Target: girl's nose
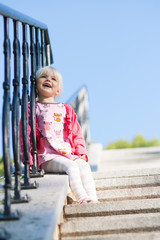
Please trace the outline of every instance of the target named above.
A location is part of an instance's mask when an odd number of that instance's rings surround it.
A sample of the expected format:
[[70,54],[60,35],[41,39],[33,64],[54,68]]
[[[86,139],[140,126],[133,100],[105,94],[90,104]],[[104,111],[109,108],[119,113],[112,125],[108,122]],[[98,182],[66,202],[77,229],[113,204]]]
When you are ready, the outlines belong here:
[[49,76],[47,76],[47,80],[51,81],[51,77]]

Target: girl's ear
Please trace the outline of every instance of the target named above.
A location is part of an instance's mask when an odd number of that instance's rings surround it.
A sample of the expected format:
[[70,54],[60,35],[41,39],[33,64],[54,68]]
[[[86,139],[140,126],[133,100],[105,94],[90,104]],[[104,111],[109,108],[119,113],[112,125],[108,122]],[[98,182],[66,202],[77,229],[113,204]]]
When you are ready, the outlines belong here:
[[58,88],[57,91],[56,95],[60,95],[60,90]]

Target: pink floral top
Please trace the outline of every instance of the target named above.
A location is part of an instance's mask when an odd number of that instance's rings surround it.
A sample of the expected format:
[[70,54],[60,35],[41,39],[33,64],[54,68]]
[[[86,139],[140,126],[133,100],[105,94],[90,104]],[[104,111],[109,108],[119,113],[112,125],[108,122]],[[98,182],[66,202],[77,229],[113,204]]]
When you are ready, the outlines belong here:
[[38,122],[38,129],[40,133],[40,145],[44,146],[39,149],[38,154],[38,160],[39,164],[41,164],[46,161],[53,159],[58,156],[62,155],[72,160],[74,160],[79,157],[76,155],[72,155],[71,152],[71,146],[68,139],[66,137],[64,133],[64,120],[66,116],[66,110],[65,106],[61,103],[51,103],[47,104],[37,102],[36,105],[36,115]]
[[[39,170],[41,164],[46,161],[53,159],[59,155],[64,156],[72,160],[74,160],[81,155],[85,155],[88,162],[87,151],[84,139],[81,128],[77,120],[77,117],[73,109],[70,105],[63,103],[52,104],[48,104],[36,103],[36,129],[37,151],[37,165]],[[28,120],[29,118],[28,127],[28,134],[29,138],[30,150],[29,156],[30,168],[33,164],[33,148],[31,134],[31,130],[30,107],[30,103],[28,106]],[[22,161],[24,161],[25,157],[23,149],[22,124],[22,121],[20,121],[20,135],[22,155]]]

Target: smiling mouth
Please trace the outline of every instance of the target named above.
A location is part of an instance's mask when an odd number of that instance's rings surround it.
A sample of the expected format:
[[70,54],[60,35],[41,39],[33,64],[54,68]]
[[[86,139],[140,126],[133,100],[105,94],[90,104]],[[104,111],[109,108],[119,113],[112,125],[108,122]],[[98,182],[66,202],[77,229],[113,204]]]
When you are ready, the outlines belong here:
[[44,87],[51,88],[51,85],[48,83],[44,83],[43,85]]

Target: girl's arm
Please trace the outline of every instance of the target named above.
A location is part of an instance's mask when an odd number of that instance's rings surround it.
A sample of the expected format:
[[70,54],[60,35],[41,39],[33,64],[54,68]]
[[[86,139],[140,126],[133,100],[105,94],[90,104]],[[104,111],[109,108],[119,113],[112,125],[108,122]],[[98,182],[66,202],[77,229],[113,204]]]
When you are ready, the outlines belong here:
[[75,154],[78,155],[78,156],[86,161],[88,161],[88,159],[86,145],[83,135],[82,130],[79,123],[77,119],[77,116],[74,111],[72,107],[71,110],[72,108],[72,134],[73,146],[75,150]]
[[79,157],[86,161],[88,161],[88,159],[87,155],[80,155]]

